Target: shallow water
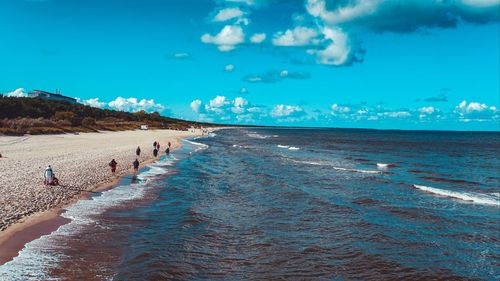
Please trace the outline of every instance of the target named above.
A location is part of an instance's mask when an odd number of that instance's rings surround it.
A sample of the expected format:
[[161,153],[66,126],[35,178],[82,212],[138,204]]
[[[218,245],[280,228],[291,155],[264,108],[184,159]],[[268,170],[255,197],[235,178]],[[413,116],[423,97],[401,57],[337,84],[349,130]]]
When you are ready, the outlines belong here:
[[9,276],[8,280],[43,279],[50,278],[68,280],[85,277],[90,280],[211,280],[215,279],[230,280],[458,280],[467,279],[496,280],[500,274],[500,199],[499,195],[500,133],[469,133],[299,129],[232,129],[218,131],[216,136],[186,142],[182,150],[173,154],[178,160],[165,160],[143,171],[136,183],[130,184],[131,178],[125,178],[117,188],[70,208],[65,215],[75,220],[55,233],[30,243],[17,259],[0,268],[0,276]]

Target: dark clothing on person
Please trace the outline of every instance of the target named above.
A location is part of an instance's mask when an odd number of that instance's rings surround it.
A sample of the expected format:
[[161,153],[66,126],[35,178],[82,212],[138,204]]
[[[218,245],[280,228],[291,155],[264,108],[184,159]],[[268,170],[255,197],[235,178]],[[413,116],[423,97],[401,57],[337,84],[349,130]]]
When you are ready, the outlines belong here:
[[166,148],[165,152],[168,156],[170,152],[170,148],[167,147],[167,150]]
[[157,141],[154,141],[153,146],[155,149],[157,145]]
[[109,165],[111,168],[111,172],[114,173],[115,173],[116,169],[117,163],[113,158],[112,160],[109,164]]
[[140,156],[141,151],[140,147],[137,147],[136,151],[136,155],[139,156]]
[[155,148],[153,151],[154,158],[155,157],[159,156],[158,155],[158,150]]
[[133,162],[133,166],[135,170],[138,170],[139,166],[139,164],[140,164],[138,160],[137,159]]

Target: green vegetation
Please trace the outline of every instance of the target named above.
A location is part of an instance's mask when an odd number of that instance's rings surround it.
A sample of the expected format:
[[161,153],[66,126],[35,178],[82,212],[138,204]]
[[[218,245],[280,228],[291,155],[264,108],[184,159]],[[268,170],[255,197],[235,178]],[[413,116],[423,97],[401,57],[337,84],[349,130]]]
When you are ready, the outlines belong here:
[[143,111],[132,113],[91,107],[81,104],[71,104],[60,101],[51,101],[35,98],[24,98],[0,97],[0,134],[12,135],[35,134],[50,134],[74,132],[93,132],[101,130],[110,131],[130,130],[139,129],[141,125],[148,125],[150,129],[164,129],[187,130],[190,126],[199,127],[212,127],[217,125],[206,123],[194,122],[165,117],[156,112],[150,113]]

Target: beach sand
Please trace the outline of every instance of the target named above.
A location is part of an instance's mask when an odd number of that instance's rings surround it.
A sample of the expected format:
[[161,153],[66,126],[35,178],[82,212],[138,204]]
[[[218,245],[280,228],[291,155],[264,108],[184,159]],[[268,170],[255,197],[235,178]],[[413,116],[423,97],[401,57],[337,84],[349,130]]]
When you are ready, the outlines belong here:
[[[119,176],[132,172],[132,163],[136,158],[135,149],[140,145],[142,152],[139,160],[142,165],[154,161],[152,150],[153,141],[158,140],[161,146],[159,155],[164,155],[164,151],[168,142],[172,143],[173,149],[178,148],[182,138],[199,135],[200,131],[195,132],[166,130],[156,130],[138,131],[110,132],[77,134],[29,136],[16,137],[4,136],[0,137],[0,152],[3,156],[0,161],[0,243],[12,234],[12,225],[23,221],[30,216],[70,204],[76,200],[87,191],[110,185],[117,180]],[[43,185],[43,173],[46,165],[51,165],[57,178],[62,186],[58,187],[47,186]],[[116,174],[112,174],[108,165],[113,157],[118,163]]]

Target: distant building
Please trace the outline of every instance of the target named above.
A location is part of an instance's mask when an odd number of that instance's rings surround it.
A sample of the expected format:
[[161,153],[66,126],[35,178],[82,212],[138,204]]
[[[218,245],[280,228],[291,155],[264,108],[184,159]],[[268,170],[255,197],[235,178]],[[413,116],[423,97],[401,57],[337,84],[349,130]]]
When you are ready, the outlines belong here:
[[65,96],[59,93],[54,93],[38,90],[32,90],[34,91],[28,93],[28,97],[35,98],[39,98],[47,100],[56,101],[64,101],[72,104],[76,104],[77,100],[73,98]]

